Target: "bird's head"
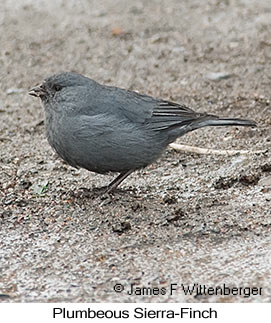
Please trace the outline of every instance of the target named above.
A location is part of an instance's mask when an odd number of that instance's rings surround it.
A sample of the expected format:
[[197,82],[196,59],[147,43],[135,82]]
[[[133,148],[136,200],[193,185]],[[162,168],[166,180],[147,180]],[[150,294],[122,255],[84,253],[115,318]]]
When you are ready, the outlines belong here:
[[32,88],[27,94],[37,97],[39,97],[44,103],[52,98],[56,99],[59,94],[68,89],[73,89],[78,86],[86,86],[90,79],[76,73],[66,72],[64,73],[56,74],[47,78],[40,84]]

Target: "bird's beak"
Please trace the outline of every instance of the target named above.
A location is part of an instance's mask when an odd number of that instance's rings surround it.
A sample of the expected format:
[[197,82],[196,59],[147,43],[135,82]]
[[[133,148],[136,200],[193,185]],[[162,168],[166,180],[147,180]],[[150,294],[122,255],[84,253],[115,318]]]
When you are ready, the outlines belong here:
[[37,97],[41,97],[46,95],[47,93],[44,88],[42,84],[39,85],[31,89],[28,93],[30,95]]

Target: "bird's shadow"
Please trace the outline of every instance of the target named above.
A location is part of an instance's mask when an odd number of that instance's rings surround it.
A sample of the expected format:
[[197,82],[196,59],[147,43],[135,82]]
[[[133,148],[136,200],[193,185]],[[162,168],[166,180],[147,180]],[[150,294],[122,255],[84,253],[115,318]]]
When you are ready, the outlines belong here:
[[137,199],[138,198],[138,194],[136,189],[134,188],[125,188],[127,189],[116,188],[113,190],[108,192],[108,186],[103,186],[105,187],[97,187],[89,188],[81,187],[74,191],[70,190],[65,193],[72,199],[77,201],[75,202],[83,203],[92,201],[96,201],[104,205],[112,203],[113,201],[117,201],[122,199],[123,198],[133,198]]

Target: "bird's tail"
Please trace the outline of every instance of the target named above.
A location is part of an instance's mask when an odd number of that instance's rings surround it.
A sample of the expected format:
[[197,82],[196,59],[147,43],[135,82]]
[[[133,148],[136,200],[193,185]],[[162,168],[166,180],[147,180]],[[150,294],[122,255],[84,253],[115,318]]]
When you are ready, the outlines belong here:
[[246,126],[255,127],[257,126],[256,122],[249,120],[233,118],[222,118],[212,115],[206,115],[201,118],[196,119],[195,121],[190,124],[191,130],[193,130],[208,126]]

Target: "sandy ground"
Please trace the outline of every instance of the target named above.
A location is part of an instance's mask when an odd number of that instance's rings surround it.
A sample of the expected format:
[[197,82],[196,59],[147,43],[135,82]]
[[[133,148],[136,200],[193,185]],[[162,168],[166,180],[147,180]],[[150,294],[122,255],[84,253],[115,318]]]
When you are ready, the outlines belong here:
[[[0,58],[1,63],[0,94],[0,186],[0,300],[4,302],[222,302],[271,302],[271,215],[270,96],[271,74],[271,4],[269,0],[147,1],[108,0],[104,1],[22,1],[2,0],[0,16],[1,39]],[[60,71],[77,71],[105,84],[114,85],[187,104],[196,110],[256,120],[259,128],[253,129],[232,127],[228,128],[202,129],[178,139],[179,143],[218,149],[235,149],[262,150],[266,153],[232,157],[178,153],[169,148],[158,162],[131,175],[113,196],[105,196],[95,193],[94,188],[108,184],[114,176],[103,176],[69,167],[54,155],[45,138],[42,110],[37,99],[27,95],[27,91],[46,77]],[[261,295],[244,296],[198,295],[185,295],[181,287],[198,283],[211,287],[220,286],[262,288]],[[128,295],[131,284],[139,288],[138,295]],[[178,290],[170,293],[170,284],[178,284]],[[116,283],[120,291],[113,291]]]

